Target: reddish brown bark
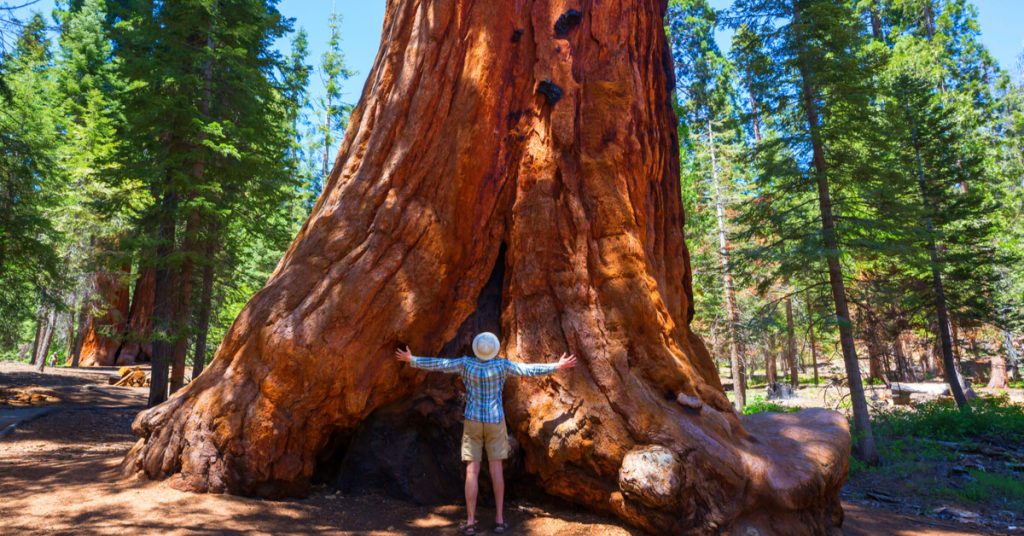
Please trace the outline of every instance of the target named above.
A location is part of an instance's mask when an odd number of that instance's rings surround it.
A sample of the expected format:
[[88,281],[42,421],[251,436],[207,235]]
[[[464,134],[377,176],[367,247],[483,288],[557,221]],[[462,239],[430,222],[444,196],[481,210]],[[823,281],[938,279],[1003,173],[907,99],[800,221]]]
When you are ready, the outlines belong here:
[[[272,496],[302,493],[332,452],[344,451],[344,465],[371,462],[374,424],[385,418],[419,450],[439,445],[417,415],[442,423],[438,408],[454,402],[452,380],[401,367],[389,355],[401,343],[424,355],[456,350],[464,336],[484,325],[498,325],[505,356],[518,361],[546,361],[565,350],[578,354],[582,365],[565,374],[511,384],[505,393],[506,414],[525,471],[547,492],[619,517],[655,533],[745,531],[751,526],[764,533],[819,534],[842,522],[838,493],[846,474],[850,440],[845,418],[824,410],[740,419],[725,397],[712,360],[688,324],[693,315],[688,257],[683,240],[675,118],[670,103],[671,67],[659,3],[638,1],[565,3],[539,1],[475,2],[392,0],[385,16],[383,44],[322,196],[273,275],[237,317],[206,371],[164,403],[139,415],[132,428],[142,437],[126,458],[126,468],[158,479],[175,474],[178,488]],[[672,487],[656,489],[623,462],[659,446],[672,453],[654,470],[674,476]],[[582,13],[577,27],[555,23],[571,6]],[[444,451],[443,463],[458,452]]]
[[135,284],[128,321],[128,327],[125,340],[118,354],[117,365],[129,365],[152,360],[152,345],[148,341],[152,331],[152,318],[155,299],[155,270],[150,267],[143,267]]
[[115,364],[117,353],[121,343],[116,337],[124,331],[128,315],[129,301],[129,290],[123,279],[130,270],[130,266],[126,266],[119,272],[96,272],[94,277],[95,293],[88,309],[88,317],[80,352],[79,365],[84,366],[111,366]]

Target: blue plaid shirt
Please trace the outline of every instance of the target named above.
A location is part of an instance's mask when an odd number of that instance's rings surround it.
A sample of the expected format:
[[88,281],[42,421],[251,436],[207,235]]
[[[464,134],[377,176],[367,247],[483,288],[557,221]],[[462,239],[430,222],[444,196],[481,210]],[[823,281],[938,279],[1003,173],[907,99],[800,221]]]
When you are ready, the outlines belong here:
[[558,364],[531,364],[515,363],[503,358],[496,358],[486,361],[471,357],[465,357],[450,359],[413,356],[409,362],[415,368],[459,374],[465,383],[468,394],[468,400],[464,414],[465,419],[489,423],[497,423],[505,420],[501,396],[504,383],[507,376],[544,376],[557,370]]

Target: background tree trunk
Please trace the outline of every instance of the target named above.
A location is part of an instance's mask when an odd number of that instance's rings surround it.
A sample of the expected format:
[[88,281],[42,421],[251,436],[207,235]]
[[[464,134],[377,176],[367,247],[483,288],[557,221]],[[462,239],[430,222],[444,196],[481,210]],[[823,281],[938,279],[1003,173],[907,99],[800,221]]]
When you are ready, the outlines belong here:
[[[176,302],[174,306],[173,321],[176,339],[173,344],[173,355],[169,385],[170,394],[174,393],[184,385],[184,378],[191,313],[194,264],[193,256],[197,253],[198,244],[195,236],[199,232],[200,218],[198,210],[192,210],[189,214],[184,232],[183,249],[184,257],[180,271],[177,277],[179,282]],[[202,176],[203,165],[198,164],[194,167],[193,176],[198,178]]]
[[815,386],[819,386],[819,377],[818,358],[816,346],[816,341],[814,333],[814,320],[811,302],[811,296],[808,290],[806,297],[806,309],[808,321],[808,337],[813,367],[814,381]]
[[217,236],[215,230],[211,230],[204,249],[204,260],[202,272],[202,284],[196,334],[196,341],[193,359],[193,366],[192,379],[198,378],[205,366],[209,325],[212,306],[212,293],[215,270],[215,258],[217,250]]
[[45,331],[46,313],[46,309],[44,306],[40,306],[36,316],[36,324],[35,333],[32,346],[30,360],[30,364],[36,365],[39,354],[39,348]]
[[[164,403],[139,415],[132,428],[141,438],[126,458],[126,469],[159,478],[174,474],[178,488],[272,496],[304,493],[320,470],[372,461],[375,424],[394,417],[395,405],[415,403],[403,415],[432,419],[453,402],[454,380],[403,367],[390,356],[397,345],[409,344],[419,355],[455,351],[481,325],[498,325],[505,357],[519,361],[549,361],[565,350],[579,355],[581,367],[549,378],[509,382],[505,410],[524,470],[547,492],[659,533],[760,530],[800,534],[822,533],[842,521],[838,493],[846,474],[850,437],[844,417],[824,410],[739,417],[724,395],[714,363],[689,325],[693,315],[688,255],[683,241],[676,120],[671,106],[672,62],[664,35],[663,6],[653,2],[474,2],[395,0],[387,5],[383,43],[322,196],[267,283],[242,310],[206,371]],[[414,438],[418,450],[442,441],[429,428],[403,424],[389,429]],[[657,451],[659,462],[632,464]]]
[[[790,384],[794,392],[799,388],[798,361],[793,313],[792,296],[787,296],[785,300],[786,330],[787,328],[787,342],[786,351],[788,358],[788,363],[790,370]],[[787,292],[789,292],[789,287],[788,282],[785,286]]]
[[1004,389],[1008,387],[1009,381],[1007,373],[1007,361],[1005,356],[998,351],[992,353],[990,360],[991,366],[991,375],[987,387],[989,388]]
[[1019,367],[1019,356],[1014,344],[1013,334],[1008,330],[1003,329],[1002,333],[1007,357],[1006,358],[1010,371],[1010,379],[1018,382],[1021,378]]
[[719,239],[719,257],[723,272],[723,285],[728,317],[727,321],[729,328],[731,376],[736,407],[739,411],[745,406],[746,382],[746,376],[743,363],[744,353],[738,330],[740,322],[739,310],[735,294],[729,256],[728,234],[725,223],[725,211],[719,181],[713,129],[709,119],[707,126],[711,157],[713,190],[715,198],[716,213]]
[[88,319],[88,313],[87,302],[84,298],[77,308],[77,327],[71,355],[70,367],[76,368],[80,366],[80,362],[81,350],[83,345]]
[[171,179],[169,175],[165,180],[165,190],[160,197],[161,203],[156,232],[158,244],[156,248],[156,258],[159,263],[154,270],[154,305],[152,319],[153,338],[152,349],[151,381],[148,404],[151,408],[167,400],[169,366],[173,358],[175,333],[173,320],[176,300],[176,280],[174,267],[170,264],[170,257],[175,250],[176,238],[176,213],[178,205],[177,195],[171,188]]
[[58,314],[56,308],[50,308],[48,316],[44,326],[44,332],[41,341],[40,351],[36,360],[36,364],[38,372],[42,372],[47,364],[47,360],[49,356],[49,352],[57,326]]
[[118,353],[116,365],[130,365],[151,360],[152,356],[152,323],[156,296],[155,291],[155,269],[151,267],[141,266],[132,296],[125,339]]
[[[860,458],[870,463],[877,463],[878,455],[874,442],[854,341],[852,322],[848,306],[844,279],[839,257],[839,248],[831,202],[831,196],[823,143],[819,135],[819,122],[815,90],[811,70],[804,62],[799,69],[801,78],[802,96],[811,141],[813,166],[815,172],[822,225],[822,235],[825,249],[828,253],[826,258],[836,317],[854,417],[855,428],[859,436],[857,450]],[[794,22],[800,18],[799,4],[794,2]]]
[[88,317],[80,351],[80,366],[114,366],[121,343],[119,339],[110,335],[121,335],[127,325],[129,302],[129,289],[122,280],[130,271],[130,265],[124,267],[118,272],[98,271],[94,276],[95,293],[90,306],[86,308]]
[[[932,206],[929,201],[927,181],[923,168],[916,127],[913,128],[913,138],[918,181],[922,205],[926,215],[925,224],[928,238],[926,247],[929,255],[936,317],[938,327],[944,373],[954,399],[960,409],[969,408],[968,403],[964,390],[962,377],[957,366],[958,359],[954,362],[953,347],[957,339],[955,334],[951,334],[951,326],[941,272],[942,266],[934,236],[933,219],[931,214]],[[930,4],[927,9],[930,14]]]

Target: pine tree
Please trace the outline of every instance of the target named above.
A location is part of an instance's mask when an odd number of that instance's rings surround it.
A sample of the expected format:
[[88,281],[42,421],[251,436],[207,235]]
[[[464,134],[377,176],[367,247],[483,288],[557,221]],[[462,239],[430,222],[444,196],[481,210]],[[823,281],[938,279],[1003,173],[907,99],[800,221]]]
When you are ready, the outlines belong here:
[[[130,81],[125,100],[126,128],[125,177],[138,177],[148,186],[154,201],[142,215],[140,223],[149,238],[142,246],[153,250],[157,277],[153,381],[150,404],[158,403],[166,397],[168,365],[173,361],[170,380],[172,390],[182,384],[195,299],[192,292],[197,265],[203,268],[199,311],[211,306],[215,273],[204,265],[215,260],[225,229],[233,228],[232,220],[241,221],[246,232],[257,234],[281,233],[272,215],[276,210],[291,214],[297,186],[289,173],[289,108],[276,79],[285,68],[281,57],[272,49],[274,41],[288,32],[292,21],[282,18],[272,1],[245,0],[214,2],[185,1],[157,4],[148,0],[120,6],[117,50],[121,59],[121,70]],[[207,329],[200,313],[199,334]]]
[[348,123],[348,118],[353,106],[342,101],[342,83],[356,73],[345,66],[340,33],[341,16],[332,10],[329,20],[330,36],[327,49],[321,57],[320,76],[324,92],[317,102],[317,111],[320,117],[320,122],[317,126],[317,132],[322,153],[322,165],[321,174],[316,183],[311,185],[311,190],[315,193],[314,198],[318,196],[323,187],[322,181],[330,172],[331,157],[336,143],[342,136]]
[[[60,128],[63,135],[57,151],[66,188],[60,194],[62,208],[54,221],[69,240],[63,246],[65,265],[78,281],[69,293],[69,324],[74,326],[75,311],[82,317],[78,323],[82,325],[86,315],[96,314],[85,305],[96,301],[89,284],[94,278],[88,275],[125,264],[127,251],[104,250],[102,246],[119,244],[117,238],[130,230],[132,210],[100,210],[101,206],[132,207],[140,198],[129,188],[111,188],[105,177],[118,173],[116,156],[120,150],[118,132],[123,120],[118,94],[125,87],[119,76],[106,26],[105,2],[101,0],[84,0],[73,5],[67,2],[58,3],[55,15],[60,28],[59,47],[53,70],[56,82]],[[75,350],[71,329],[68,334],[69,355]]]
[[[714,40],[716,15],[705,0],[674,0],[670,3],[667,17],[670,42],[676,64],[677,91],[679,95],[684,149],[683,167],[684,191],[691,192],[694,201],[710,199],[716,219],[703,225],[698,219],[702,211],[693,206],[687,207],[689,215],[688,231],[693,238],[703,229],[712,230],[715,236],[717,259],[704,258],[705,262],[717,262],[721,272],[708,271],[710,280],[700,272],[697,276],[698,282],[708,281],[702,287],[713,293],[715,302],[703,301],[701,309],[704,317],[724,318],[729,349],[730,364],[736,408],[741,410],[745,404],[746,378],[744,368],[745,352],[742,338],[739,333],[741,319],[731,260],[730,235],[726,213],[731,204],[727,198],[739,169],[737,164],[741,135],[732,101],[735,94],[730,63],[719,50]],[[696,247],[694,255],[701,256],[704,251]]]
[[[776,235],[801,254],[776,256],[784,273],[798,273],[797,263],[806,265],[809,258],[821,258],[827,267],[851,397],[859,456],[870,463],[877,460],[855,346],[843,264],[851,238],[857,235],[857,191],[865,186],[857,179],[865,161],[861,136],[868,126],[863,123],[871,93],[870,80],[863,74],[870,69],[861,51],[865,48],[854,11],[849,3],[820,0],[764,1],[740,0],[733,5],[734,23],[748,34],[743,43],[759,48],[745,51],[748,58],[758,58],[744,64],[764,66],[765,72],[752,72],[747,77],[769,80],[764,101],[769,110],[766,114],[777,116],[773,132],[759,147],[759,201],[751,205],[762,214],[751,219],[786,221],[775,226],[780,232]],[[813,220],[818,220],[819,234],[805,233]],[[809,155],[807,168],[796,162]],[[808,210],[816,203],[817,212]]]
[[44,18],[36,12],[21,28],[9,52],[0,57],[0,74],[5,88],[0,95],[0,237],[0,346],[9,348],[22,339],[22,324],[36,320],[36,334],[42,333],[47,341],[34,345],[33,362],[42,360],[38,348],[49,345],[47,333],[52,336],[53,313],[62,306],[60,291],[66,285],[58,251],[62,236],[51,220],[58,201],[55,194],[61,189],[61,178],[56,172],[57,121],[54,103],[54,81],[49,71],[52,55]]

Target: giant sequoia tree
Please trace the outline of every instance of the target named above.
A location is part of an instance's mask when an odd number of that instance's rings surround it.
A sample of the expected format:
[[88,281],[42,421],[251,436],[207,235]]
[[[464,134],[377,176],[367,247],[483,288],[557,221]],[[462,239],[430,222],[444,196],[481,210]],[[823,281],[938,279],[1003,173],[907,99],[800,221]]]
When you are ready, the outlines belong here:
[[[501,331],[506,357],[535,362],[568,350],[583,364],[566,375],[511,385],[505,394],[508,419],[525,470],[544,490],[597,510],[610,512],[651,531],[708,533],[751,525],[772,533],[820,533],[842,522],[837,494],[846,473],[850,442],[845,419],[824,409],[740,420],[723,393],[714,365],[699,338],[688,327],[693,313],[688,258],[683,239],[675,117],[670,102],[673,80],[660,3],[636,0],[475,2],[392,0],[385,15],[384,40],[323,193],[273,275],[240,313],[205,373],[166,402],[141,414],[132,428],[142,437],[126,458],[126,468],[157,479],[175,474],[175,486],[194,490],[275,496],[303,493],[312,479],[342,456],[342,466],[369,468],[374,450],[359,448],[384,413],[393,419],[389,442],[400,436],[416,414],[429,420],[457,400],[452,383],[400,366],[389,357],[395,346],[407,344],[423,355],[459,352],[468,336],[483,326]],[[426,428],[416,439],[420,452],[443,439]],[[406,474],[413,481],[435,463]]]

